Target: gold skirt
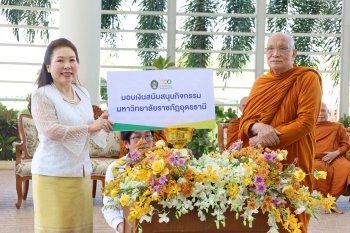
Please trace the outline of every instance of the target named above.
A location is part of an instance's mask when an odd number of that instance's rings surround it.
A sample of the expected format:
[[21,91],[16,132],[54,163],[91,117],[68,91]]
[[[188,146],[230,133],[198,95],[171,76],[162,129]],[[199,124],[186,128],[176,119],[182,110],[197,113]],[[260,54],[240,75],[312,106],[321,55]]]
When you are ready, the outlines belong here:
[[86,233],[93,232],[93,206],[91,180],[91,176],[79,177],[53,177],[33,174],[32,180],[33,180],[34,217],[35,229],[35,233]]

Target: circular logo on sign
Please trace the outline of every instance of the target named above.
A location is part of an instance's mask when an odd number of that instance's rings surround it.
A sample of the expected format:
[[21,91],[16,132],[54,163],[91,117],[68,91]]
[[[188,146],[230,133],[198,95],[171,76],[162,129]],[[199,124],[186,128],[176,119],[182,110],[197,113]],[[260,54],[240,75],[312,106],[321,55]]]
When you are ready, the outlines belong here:
[[158,82],[156,80],[152,80],[150,84],[151,88],[154,89],[154,90],[158,88]]

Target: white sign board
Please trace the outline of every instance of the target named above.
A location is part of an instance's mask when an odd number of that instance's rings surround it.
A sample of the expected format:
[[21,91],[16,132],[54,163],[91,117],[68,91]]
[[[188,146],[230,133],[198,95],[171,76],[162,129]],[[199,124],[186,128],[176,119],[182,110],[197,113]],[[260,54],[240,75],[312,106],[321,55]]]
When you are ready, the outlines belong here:
[[108,82],[107,80],[108,103],[109,119],[114,122],[114,130],[119,131],[150,130],[156,130],[171,127],[215,128],[215,109],[213,79],[213,71],[209,69],[181,69],[179,70],[164,70],[142,71],[115,71],[107,73]]

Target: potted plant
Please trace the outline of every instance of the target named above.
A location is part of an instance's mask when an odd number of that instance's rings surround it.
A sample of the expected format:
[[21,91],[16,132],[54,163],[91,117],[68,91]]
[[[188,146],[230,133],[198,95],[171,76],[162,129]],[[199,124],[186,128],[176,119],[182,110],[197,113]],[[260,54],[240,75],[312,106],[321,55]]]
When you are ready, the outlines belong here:
[[17,117],[18,111],[13,109],[8,109],[0,103],[0,160],[14,160],[15,158],[14,150],[12,144],[15,140],[19,140],[19,136],[17,124]]
[[344,113],[343,117],[340,118],[338,122],[339,122],[346,128],[348,132],[350,131],[349,127],[350,123],[350,116],[345,114]]

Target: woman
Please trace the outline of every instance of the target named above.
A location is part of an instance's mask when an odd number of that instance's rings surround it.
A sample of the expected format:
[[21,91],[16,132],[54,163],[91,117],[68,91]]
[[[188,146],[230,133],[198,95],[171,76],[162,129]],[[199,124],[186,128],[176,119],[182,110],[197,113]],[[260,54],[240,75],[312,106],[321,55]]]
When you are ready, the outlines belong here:
[[40,144],[34,155],[32,163],[34,208],[35,212],[35,232],[92,232],[93,216],[91,186],[91,180],[90,176],[92,169],[89,154],[89,140],[93,139],[99,146],[104,147],[106,143],[106,136],[113,123],[108,120],[108,112],[104,113],[100,118],[94,121],[92,107],[89,94],[86,89],[78,84],[78,66],[79,60],[76,47],[67,39],[61,38],[51,42],[47,47],[42,68],[36,83],[38,87],[32,94],[29,106],[38,130]]

